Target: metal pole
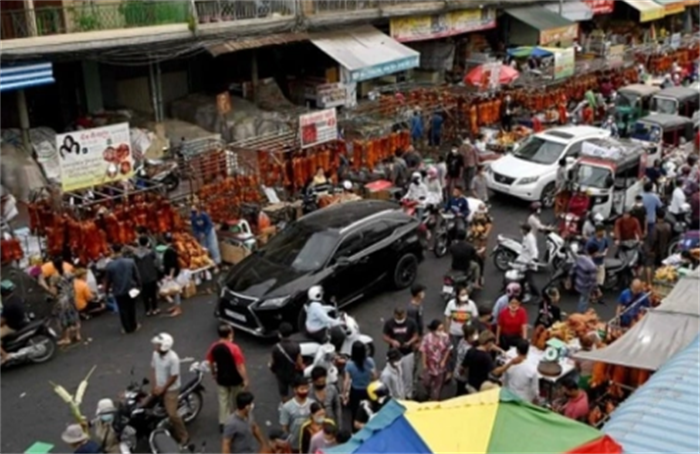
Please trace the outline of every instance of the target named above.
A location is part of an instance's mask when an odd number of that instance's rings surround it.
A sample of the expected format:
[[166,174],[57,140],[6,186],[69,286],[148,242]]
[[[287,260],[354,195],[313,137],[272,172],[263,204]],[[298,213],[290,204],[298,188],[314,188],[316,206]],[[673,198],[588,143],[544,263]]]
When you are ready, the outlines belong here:
[[559,15],[563,15],[563,10],[564,0],[559,0]]
[[158,114],[157,118],[157,122],[161,123],[164,119],[164,104],[163,99],[162,78],[162,74],[160,64],[158,61],[155,65],[156,67],[156,78],[157,96]]
[[154,116],[154,120],[157,124],[158,120],[158,103],[157,90],[155,78],[155,71],[152,62],[149,66],[149,82],[151,93],[151,99]]
[[29,157],[32,155],[32,148],[29,131],[30,127],[29,115],[25,93],[23,89],[17,90],[17,104],[22,138],[23,144]]
[[251,81],[253,93],[253,99],[256,104],[258,101],[258,86],[259,82],[258,67],[258,61],[256,48],[252,50],[251,65]]
[[24,4],[25,8],[25,12],[27,24],[28,34],[33,37],[38,35],[38,31],[35,12],[34,1],[32,0],[25,0]]

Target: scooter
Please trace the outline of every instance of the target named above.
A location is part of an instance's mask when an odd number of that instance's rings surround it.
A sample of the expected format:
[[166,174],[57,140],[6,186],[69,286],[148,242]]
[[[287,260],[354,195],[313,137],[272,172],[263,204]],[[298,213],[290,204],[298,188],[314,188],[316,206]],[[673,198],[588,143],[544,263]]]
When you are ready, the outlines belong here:
[[626,241],[621,243],[618,250],[618,258],[606,258],[604,262],[605,264],[605,280],[602,286],[603,290],[612,290],[626,287],[631,283],[634,278],[634,271],[639,265],[641,244],[637,241]]
[[461,286],[472,287],[470,286],[476,282],[475,278],[470,274],[460,271],[451,270],[444,276],[443,285],[441,292],[441,298],[445,304],[456,297],[456,287]]
[[3,368],[24,363],[31,363],[38,364],[46,362],[54,357],[57,349],[57,333],[49,326],[50,322],[49,318],[34,321],[30,314],[30,321],[25,327],[14,333],[10,334],[3,338],[3,348],[8,354],[8,359],[2,366]]
[[[180,446],[167,429],[163,427],[159,427],[152,431],[148,438],[149,447],[152,454],[175,454],[183,452],[195,453],[195,444],[189,444],[186,451]],[[121,432],[119,446],[120,454],[131,454],[136,452],[137,441],[136,436],[136,431],[132,427],[128,426]],[[202,453],[206,452],[206,442],[203,442],[201,452]]]
[[339,380],[339,373],[338,364],[345,360],[340,360],[335,347],[330,341],[330,336],[326,343],[322,344],[318,349],[311,362],[304,370],[304,376],[307,378],[311,378],[311,373],[315,367],[323,367],[327,372],[327,383],[338,386]]
[[[160,427],[166,427],[168,423],[168,417],[161,399],[155,398],[143,389],[150,382],[145,377],[140,384],[134,381],[128,386],[118,406],[118,419],[121,427],[131,427],[135,432],[136,439],[145,439],[155,430]],[[189,424],[199,416],[203,407],[203,394],[205,390],[202,384],[204,373],[209,370],[207,363],[194,362],[188,369],[196,375],[179,390],[178,411],[185,424]],[[124,430],[118,430],[120,434]]]
[[[341,355],[349,357],[351,352],[352,346],[356,341],[360,341],[367,347],[369,356],[374,356],[374,346],[372,337],[361,333],[357,321],[351,316],[341,311],[338,317],[342,322],[345,329],[345,339],[339,353]],[[300,347],[302,357],[307,359],[316,358],[322,346],[327,343],[321,344],[315,341],[301,342]],[[309,362],[313,363],[313,359]]]
[[462,229],[466,231],[468,227],[468,221],[462,216],[458,216],[453,212],[440,212],[435,233],[434,253],[437,258],[441,258],[447,255],[453,239],[454,232]]
[[530,264],[522,263],[523,262],[514,261],[509,264],[509,268],[504,275],[503,287],[504,291],[510,283],[518,283],[522,291],[522,298],[521,303],[526,304],[532,300],[532,294],[526,278],[526,273]]
[[173,192],[179,187],[180,181],[180,174],[178,161],[174,160],[144,159],[135,167],[135,172],[139,180],[148,180],[163,184],[168,192]]

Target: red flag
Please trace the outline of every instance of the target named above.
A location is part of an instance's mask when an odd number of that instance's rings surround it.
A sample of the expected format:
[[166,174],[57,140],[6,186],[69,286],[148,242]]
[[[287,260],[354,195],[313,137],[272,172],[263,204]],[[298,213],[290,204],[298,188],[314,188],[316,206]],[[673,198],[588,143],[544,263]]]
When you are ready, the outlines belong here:
[[567,452],[566,454],[622,454],[623,448],[609,436],[606,435],[601,438],[592,441]]

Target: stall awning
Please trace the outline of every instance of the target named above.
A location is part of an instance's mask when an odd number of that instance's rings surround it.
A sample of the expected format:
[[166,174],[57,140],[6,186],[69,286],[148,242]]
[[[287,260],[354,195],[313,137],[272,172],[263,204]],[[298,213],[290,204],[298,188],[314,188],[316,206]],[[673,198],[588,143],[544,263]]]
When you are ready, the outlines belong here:
[[653,0],[658,4],[664,8],[665,15],[669,15],[681,13],[685,11],[685,0]]
[[697,403],[700,399],[700,336],[696,338],[690,345],[671,359],[640,388],[625,401],[614,411],[602,431],[610,436],[623,447],[625,453],[630,454],[655,453],[700,453],[700,439],[698,435],[698,422],[700,418],[700,407]]
[[664,7],[656,3],[652,0],[622,0],[622,1],[638,11],[640,15],[640,22],[647,22],[659,19],[665,17],[665,12]]
[[45,63],[39,63],[14,66],[0,67],[0,92],[15,90],[37,86],[51,84],[55,82],[53,74],[52,63],[49,62]]
[[398,42],[371,26],[364,26],[356,28],[316,34],[311,37],[311,42],[345,68],[349,72],[348,82],[359,82],[418,67],[420,60],[420,53]]
[[209,44],[204,45],[208,52],[215,57],[224,54],[243,50],[260,48],[267,46],[288,44],[303,41],[309,39],[309,34],[305,32],[297,32],[293,33],[281,33],[268,35],[257,37],[242,38]]
[[[559,14],[563,17],[573,22],[578,22],[590,20],[594,17],[594,12],[588,5],[583,2],[578,0],[568,1],[560,3],[554,3],[546,4],[545,7],[552,12]],[[560,4],[561,6],[561,15],[560,12]]]
[[505,12],[512,17],[524,23],[540,32],[539,45],[547,45],[562,41],[573,41],[578,36],[578,24],[559,15],[542,6],[534,5],[533,6],[513,8],[506,9]]
[[615,0],[583,0],[583,2],[587,4],[593,11],[594,14],[611,14],[614,10],[614,6]]
[[700,269],[691,275],[680,279],[670,294],[664,299],[659,307],[651,310],[636,324],[620,338],[608,346],[594,351],[577,353],[574,357],[617,365],[654,371],[659,369],[671,357],[689,345],[700,331],[700,309],[698,305],[698,289],[700,285]]

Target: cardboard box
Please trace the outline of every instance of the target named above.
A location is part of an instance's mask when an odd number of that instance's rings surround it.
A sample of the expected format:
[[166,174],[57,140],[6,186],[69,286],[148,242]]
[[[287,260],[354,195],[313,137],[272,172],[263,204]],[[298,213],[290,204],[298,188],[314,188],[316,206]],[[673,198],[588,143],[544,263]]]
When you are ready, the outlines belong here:
[[196,295],[197,293],[197,289],[195,284],[194,281],[190,281],[187,286],[183,289],[182,294],[182,298],[187,299],[192,297]]
[[219,245],[221,257],[223,262],[234,265],[238,263],[248,256],[251,252],[250,250],[240,245],[233,244],[228,241],[221,241]]

